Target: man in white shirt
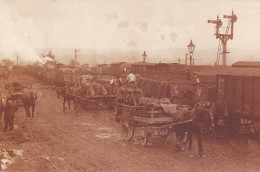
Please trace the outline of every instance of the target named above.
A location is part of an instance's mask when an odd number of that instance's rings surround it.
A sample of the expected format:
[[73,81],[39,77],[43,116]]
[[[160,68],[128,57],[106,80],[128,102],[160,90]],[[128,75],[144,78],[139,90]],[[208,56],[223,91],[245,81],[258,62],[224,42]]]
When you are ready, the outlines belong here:
[[136,81],[136,77],[133,73],[129,73],[131,74],[128,74],[127,78],[127,82],[130,83],[134,83],[135,85]]

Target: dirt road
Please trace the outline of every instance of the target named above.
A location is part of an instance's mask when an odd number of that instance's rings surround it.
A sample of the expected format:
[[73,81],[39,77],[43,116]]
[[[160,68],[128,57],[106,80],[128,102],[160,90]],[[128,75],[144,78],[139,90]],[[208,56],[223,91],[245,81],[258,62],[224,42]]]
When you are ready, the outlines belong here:
[[[13,161],[9,161],[9,163],[2,163],[2,169],[10,171],[114,171],[260,171],[260,143],[254,140],[230,138],[205,138],[204,144],[204,148],[207,158],[201,158],[197,156],[190,158],[187,151],[176,152],[174,147],[175,143],[175,137],[171,136],[159,142],[150,145],[146,147],[139,145],[137,136],[130,142],[123,141],[120,134],[120,127],[114,120],[112,112],[107,110],[92,110],[84,111],[79,108],[77,111],[71,110],[62,111],[62,101],[57,99],[55,91],[48,88],[48,86],[35,79],[28,76],[22,76],[9,79],[8,82],[16,80],[33,82],[33,89],[38,90],[38,96],[34,119],[26,119],[24,110],[21,106],[16,114],[14,131],[0,132],[0,149],[2,152],[1,159],[8,159],[2,154],[8,152]],[[198,154],[196,139],[193,148],[193,154]],[[5,81],[1,81],[1,87],[3,87]],[[4,124],[2,119],[2,126]]]

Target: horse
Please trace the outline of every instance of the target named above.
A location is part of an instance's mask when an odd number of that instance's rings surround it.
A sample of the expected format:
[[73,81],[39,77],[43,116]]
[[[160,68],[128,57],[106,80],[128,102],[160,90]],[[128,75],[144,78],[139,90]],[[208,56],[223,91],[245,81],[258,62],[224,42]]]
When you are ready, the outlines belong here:
[[[37,91],[30,91],[26,92],[24,95],[23,94],[21,98],[26,112],[26,116],[29,118],[30,117],[34,117],[34,111],[37,98]],[[32,115],[30,112],[30,107],[32,107]]]
[[[203,151],[202,141],[201,136],[203,132],[211,132],[214,127],[213,115],[211,111],[212,104],[208,105],[204,105],[198,104],[199,105],[194,105],[191,115],[192,122],[180,125],[176,131],[176,136],[181,148],[180,150],[183,150],[182,144],[183,142],[182,141],[185,135],[186,132],[187,136],[187,140],[183,144],[189,143],[189,151],[191,151],[193,142],[192,138],[194,133],[197,137],[197,139],[199,151],[199,156],[201,157],[205,157],[205,155]],[[190,156],[194,156],[191,153]]]
[[62,87],[57,87],[56,90],[57,95],[58,99],[62,96],[63,98],[63,111],[65,111],[65,105],[67,100],[69,108],[70,109],[71,109],[70,106],[70,101],[73,100],[74,100],[74,108],[76,111],[76,101],[74,97],[69,94],[70,92],[71,94],[72,90],[69,86],[68,88]]

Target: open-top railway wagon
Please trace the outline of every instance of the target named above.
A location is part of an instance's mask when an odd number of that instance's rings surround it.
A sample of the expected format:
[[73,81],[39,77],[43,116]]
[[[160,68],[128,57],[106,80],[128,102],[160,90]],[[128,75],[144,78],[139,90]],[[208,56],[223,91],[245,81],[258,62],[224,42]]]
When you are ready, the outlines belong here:
[[[228,115],[230,118],[232,123],[235,127],[240,126],[257,126],[260,122],[260,69],[254,68],[236,68],[232,67],[224,70],[220,72],[217,76],[217,83],[218,101],[226,104],[227,106]],[[250,131],[255,130],[255,128],[250,127]]]

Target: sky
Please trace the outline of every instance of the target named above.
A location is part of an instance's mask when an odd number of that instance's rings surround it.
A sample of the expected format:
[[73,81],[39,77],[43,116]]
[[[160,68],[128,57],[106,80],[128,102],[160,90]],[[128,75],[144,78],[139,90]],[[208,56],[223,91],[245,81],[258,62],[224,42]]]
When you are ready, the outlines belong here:
[[216,20],[217,14],[223,20],[223,26],[226,26],[228,20],[223,18],[223,15],[230,15],[233,9],[238,19],[234,27],[234,39],[228,42],[228,48],[245,49],[249,52],[251,51],[258,52],[260,36],[259,32],[260,28],[260,0],[221,0],[217,1],[213,0],[21,0],[0,0],[0,58],[9,57],[14,57],[18,54],[27,60],[35,61],[40,59],[39,54],[36,54],[35,50],[41,48],[72,48],[101,50],[105,49],[136,50],[136,51],[164,49],[171,48],[185,48],[192,38],[197,50],[212,49],[217,49],[218,43],[214,35],[215,29],[214,25],[207,23],[207,19]]

